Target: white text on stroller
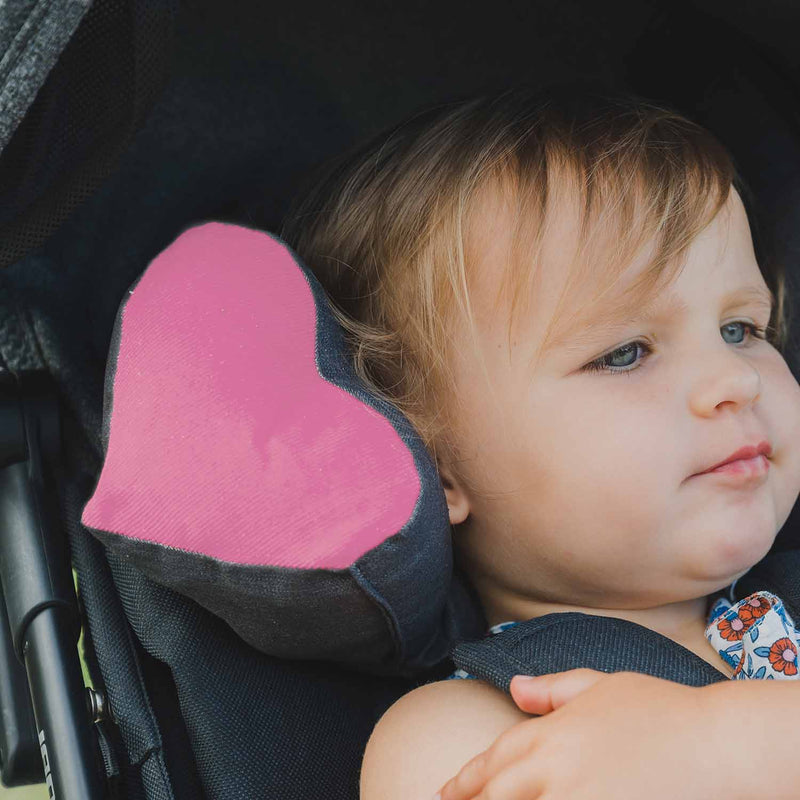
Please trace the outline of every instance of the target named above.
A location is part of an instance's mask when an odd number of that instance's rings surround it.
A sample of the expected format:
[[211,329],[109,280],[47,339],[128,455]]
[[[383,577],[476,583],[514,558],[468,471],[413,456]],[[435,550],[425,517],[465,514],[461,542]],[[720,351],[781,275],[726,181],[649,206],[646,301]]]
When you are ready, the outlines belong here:
[[55,799],[55,794],[49,763],[47,748],[44,739],[44,733],[43,729],[39,731],[39,740],[42,759],[44,768],[46,785],[48,789],[49,797]]

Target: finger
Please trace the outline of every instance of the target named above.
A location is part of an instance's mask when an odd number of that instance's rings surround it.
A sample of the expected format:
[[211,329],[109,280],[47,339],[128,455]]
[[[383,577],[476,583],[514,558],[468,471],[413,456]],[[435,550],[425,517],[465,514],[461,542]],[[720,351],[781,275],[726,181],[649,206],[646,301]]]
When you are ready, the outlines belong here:
[[482,789],[472,800],[494,800],[498,798],[505,800],[536,800],[543,797],[547,786],[547,781],[541,765],[534,755],[524,756],[512,763],[491,778]]
[[517,675],[512,678],[510,689],[512,697],[520,709],[527,712],[541,715],[549,713],[564,704],[602,679],[608,677],[607,673],[585,668],[572,670],[535,677],[531,680],[526,680],[527,676]]
[[509,764],[522,757],[533,752],[537,746],[536,727],[530,727],[538,721],[532,718],[516,724],[502,733],[489,748],[476,756],[465,764],[457,774],[440,789],[441,800],[470,800],[479,792],[490,778]]
[[581,668],[562,672],[539,676],[529,681],[524,679],[528,676],[516,676],[512,679],[510,689],[513,699],[522,710],[538,714],[546,714],[556,709],[604,678],[609,677],[607,673],[586,668]]

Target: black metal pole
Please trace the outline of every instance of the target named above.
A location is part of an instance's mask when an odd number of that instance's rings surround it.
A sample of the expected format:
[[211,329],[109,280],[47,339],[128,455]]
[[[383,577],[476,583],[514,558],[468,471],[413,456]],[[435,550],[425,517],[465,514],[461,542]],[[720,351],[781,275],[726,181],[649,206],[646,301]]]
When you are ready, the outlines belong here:
[[5,786],[10,787],[44,782],[44,776],[26,669],[16,656],[13,646],[4,596],[0,590],[0,708],[2,719],[0,726],[0,778]]
[[85,689],[79,663],[73,656],[75,643],[67,632],[69,628],[60,610],[51,606],[38,614],[29,624],[26,636],[25,657],[41,755],[50,796],[67,800],[102,798],[103,787],[99,779],[96,746],[92,736]]
[[0,376],[0,578],[7,609],[14,654],[26,668],[36,728],[36,735],[50,797],[59,800],[103,800],[102,767],[92,727],[77,648],[80,624],[72,577],[69,550],[54,508],[52,466],[61,453],[59,408],[54,388],[48,373],[25,373],[13,377],[6,373]]

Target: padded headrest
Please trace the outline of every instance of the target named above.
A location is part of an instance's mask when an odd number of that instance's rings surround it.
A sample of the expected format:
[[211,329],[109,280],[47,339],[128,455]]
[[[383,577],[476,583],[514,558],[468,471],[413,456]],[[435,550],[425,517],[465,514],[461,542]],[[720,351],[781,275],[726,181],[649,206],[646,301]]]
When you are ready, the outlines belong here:
[[248,644],[274,657],[330,660],[375,674],[414,675],[441,662],[459,639],[482,636],[486,622],[473,590],[454,570],[446,498],[432,458],[406,417],[369,391],[353,371],[343,334],[319,282],[282,240],[261,230],[211,221],[186,230],[151,262],[126,293],[117,315],[106,369],[103,423],[104,460],[95,490],[83,510],[82,521],[105,546],[116,550],[151,579],[189,597],[227,622]]

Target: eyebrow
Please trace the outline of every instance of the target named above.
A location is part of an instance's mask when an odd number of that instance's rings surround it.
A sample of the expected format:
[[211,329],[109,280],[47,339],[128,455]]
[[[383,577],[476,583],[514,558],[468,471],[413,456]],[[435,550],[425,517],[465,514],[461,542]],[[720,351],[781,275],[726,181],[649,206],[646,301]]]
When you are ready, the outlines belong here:
[[[627,302],[613,304],[605,309],[602,314],[587,323],[586,316],[574,320],[550,342],[542,353],[547,353],[562,346],[569,352],[583,349],[603,338],[624,330],[635,324],[649,320],[679,318],[685,315],[688,305],[685,301],[672,294],[665,302],[662,295],[656,295],[634,312]],[[741,306],[749,303],[761,307],[771,312],[775,304],[775,295],[766,285],[748,285],[726,293],[722,298],[722,306],[727,307]]]

